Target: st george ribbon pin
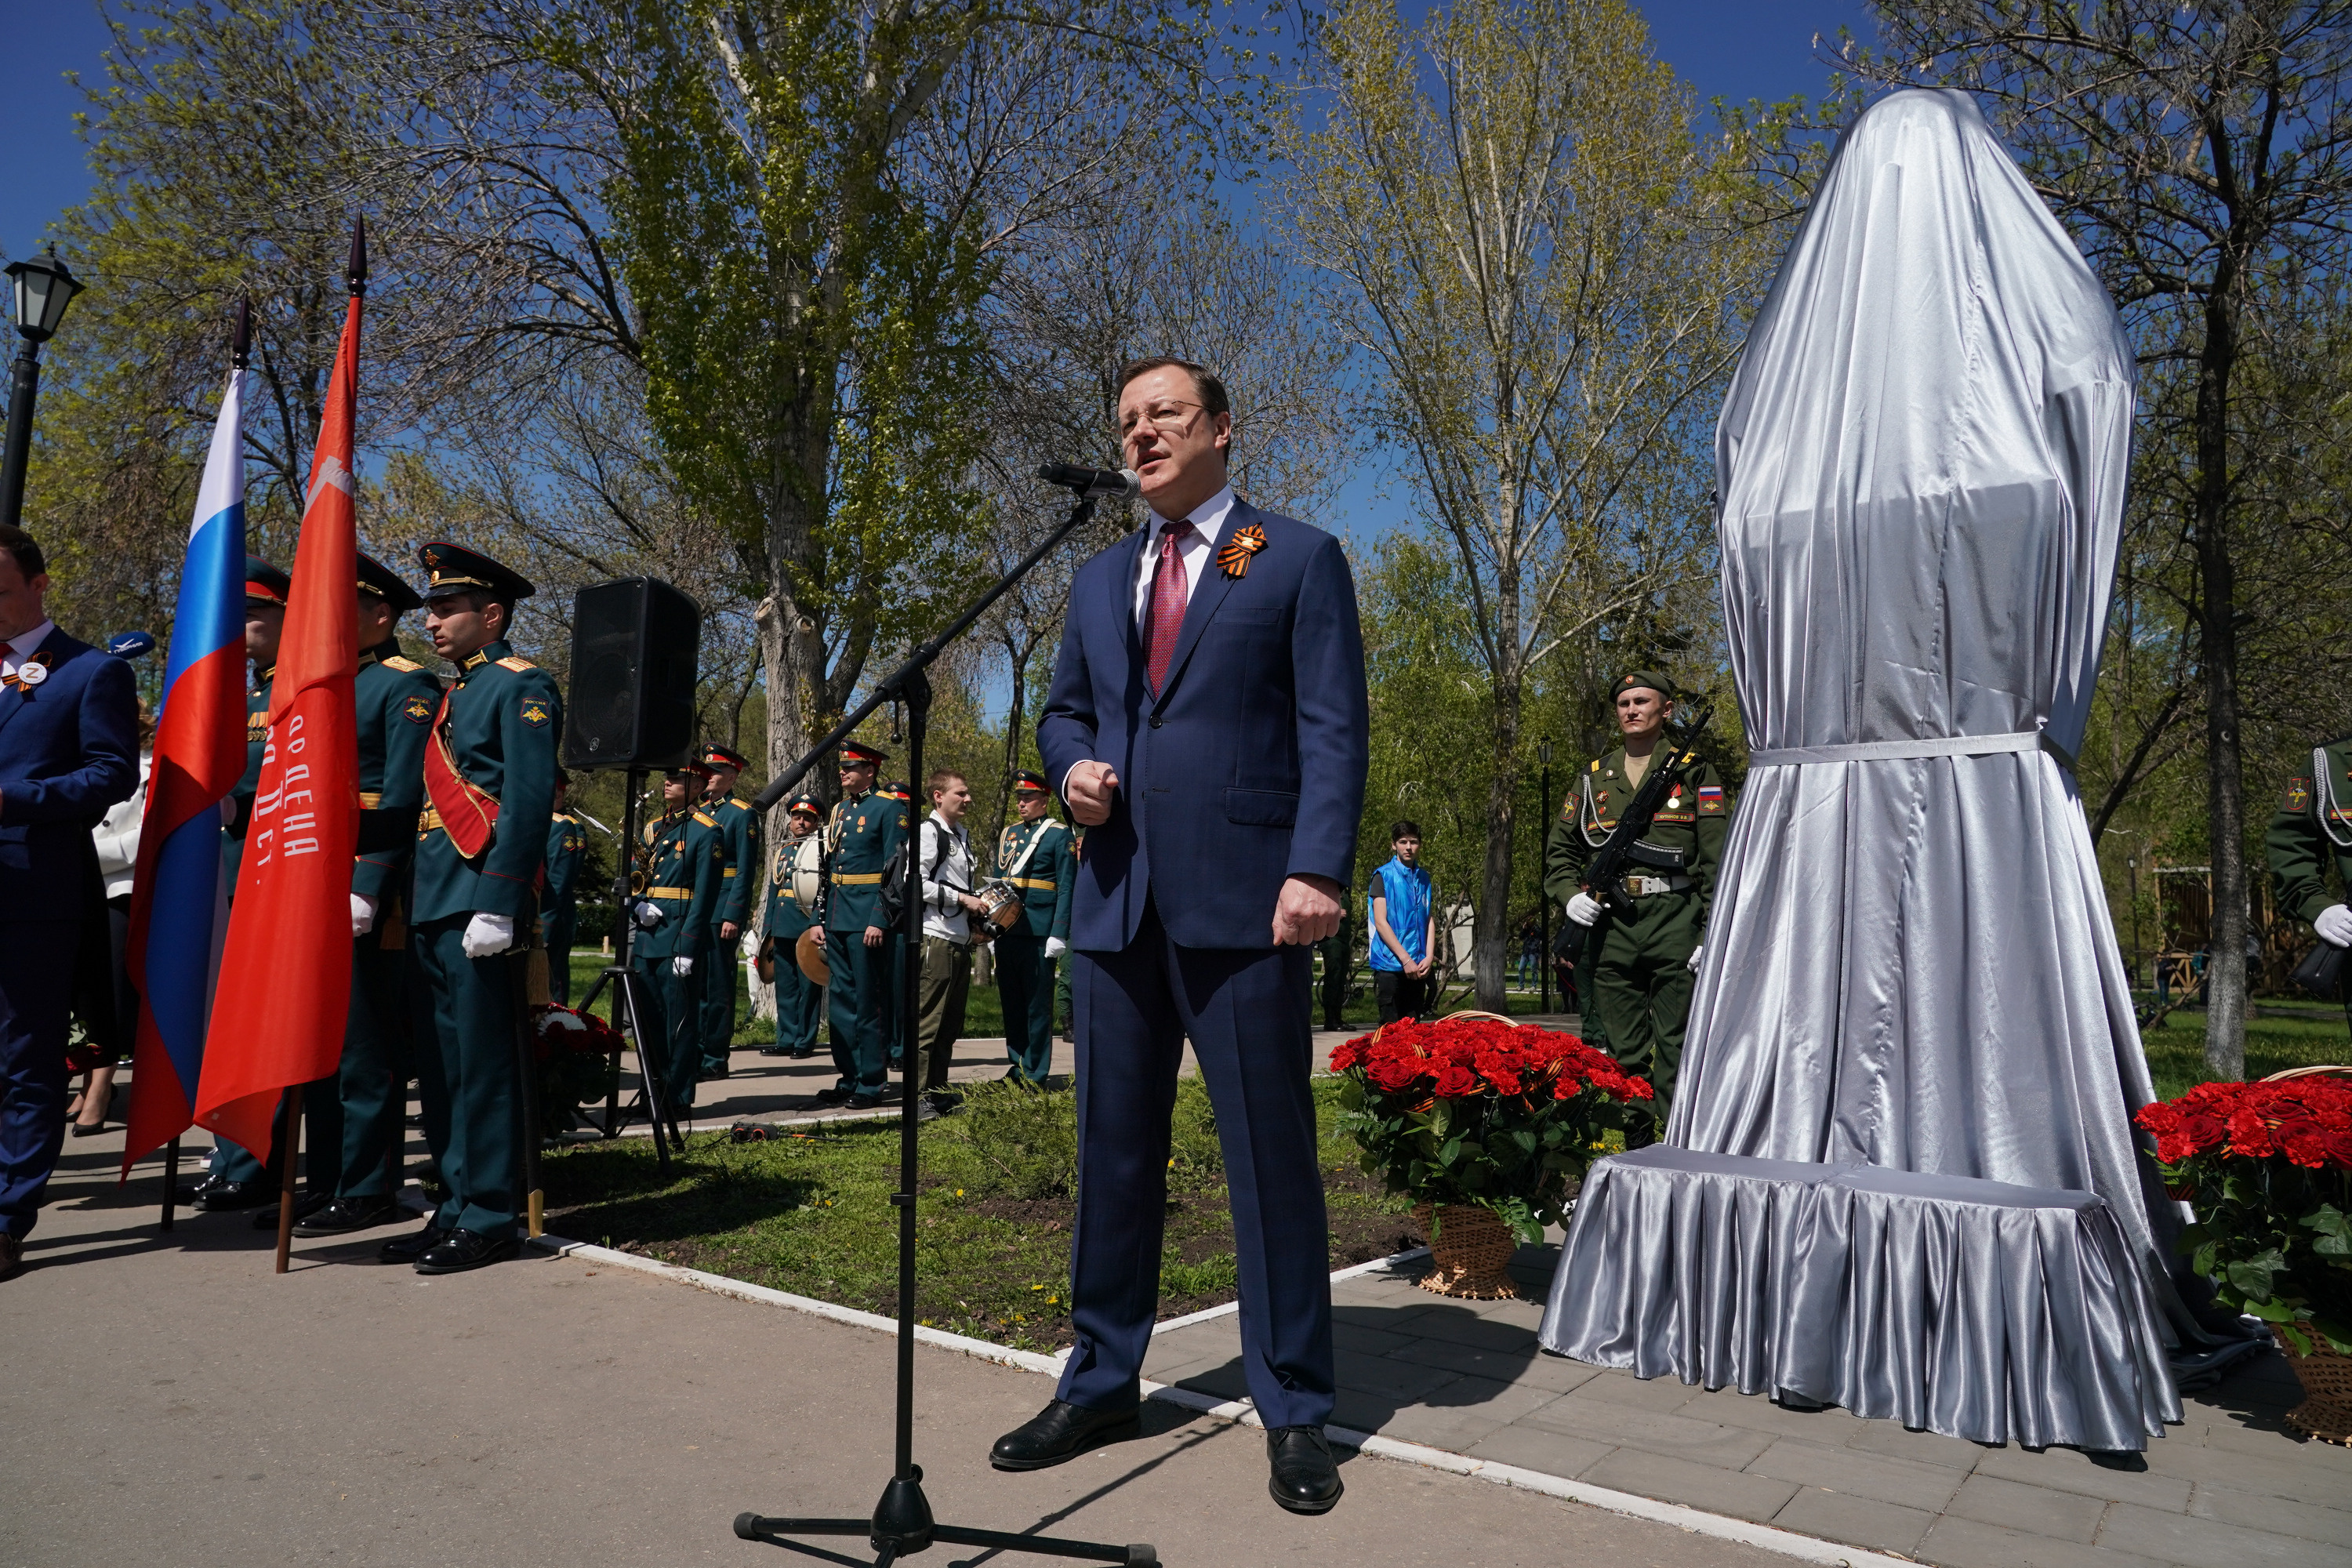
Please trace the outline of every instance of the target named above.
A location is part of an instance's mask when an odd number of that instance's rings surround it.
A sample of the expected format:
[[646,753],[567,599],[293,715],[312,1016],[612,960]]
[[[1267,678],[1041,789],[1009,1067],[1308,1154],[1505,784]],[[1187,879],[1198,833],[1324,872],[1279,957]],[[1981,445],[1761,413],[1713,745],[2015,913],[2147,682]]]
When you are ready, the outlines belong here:
[[20,664],[16,674],[17,680],[25,687],[37,687],[47,679],[47,667],[35,660],[29,659]]
[[1252,557],[1265,547],[1266,542],[1263,528],[1252,523],[1236,531],[1218,552],[1217,565],[1227,577],[1236,579],[1245,577]]

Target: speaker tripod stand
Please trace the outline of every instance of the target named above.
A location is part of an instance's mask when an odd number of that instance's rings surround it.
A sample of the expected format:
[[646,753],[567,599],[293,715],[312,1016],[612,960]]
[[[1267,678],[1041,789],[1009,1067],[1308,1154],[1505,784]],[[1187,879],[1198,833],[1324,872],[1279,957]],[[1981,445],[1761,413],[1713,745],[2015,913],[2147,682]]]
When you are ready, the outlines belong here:
[[[918,1007],[923,902],[913,894],[912,877],[901,916],[909,955],[904,968],[898,1015],[904,1033],[900,1102],[900,1181],[890,1200],[899,1214],[894,1472],[871,1515],[865,1518],[771,1517],[745,1511],[733,1521],[737,1537],[787,1547],[791,1537],[866,1537],[876,1552],[875,1568],[886,1568],[936,1543],[978,1546],[1021,1553],[1142,1567],[1159,1563],[1154,1548],[1147,1544],[1111,1545],[944,1524],[936,1521],[912,1455],[916,1285],[919,1074]],[[992,603],[1092,516],[1096,500],[1081,493],[1066,521],[937,636],[921,646],[806,756],[761,791],[755,804],[768,810],[885,701],[904,701],[908,721],[908,777],[919,789],[925,777],[923,752],[931,690],[926,668]],[[919,845],[919,816],[910,840]]]
[[637,895],[630,874],[640,837],[640,801],[647,776],[645,770],[632,768],[626,774],[622,840],[614,887],[616,920],[615,963],[603,970],[577,1009],[586,1015],[609,984],[614,989],[614,1023],[626,1033],[638,1057],[641,1082],[638,1095],[626,1109],[620,1105],[617,1069],[606,1109],[604,1137],[615,1138],[629,1121],[644,1116],[656,1147],[659,1172],[666,1179],[670,1173],[671,1146],[684,1150],[680,1132],[664,1100],[660,1078],[667,1058],[668,1039],[649,1040],[643,1020],[650,1013],[643,995],[644,980],[630,964],[637,928],[632,909]]

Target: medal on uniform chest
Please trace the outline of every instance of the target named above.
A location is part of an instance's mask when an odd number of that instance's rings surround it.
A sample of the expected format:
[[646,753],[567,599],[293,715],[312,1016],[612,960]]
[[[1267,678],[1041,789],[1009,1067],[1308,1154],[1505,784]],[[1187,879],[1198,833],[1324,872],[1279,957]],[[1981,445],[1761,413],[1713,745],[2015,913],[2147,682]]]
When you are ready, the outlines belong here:
[[1244,577],[1255,554],[1266,547],[1266,540],[1262,528],[1254,523],[1235,531],[1217,553],[1217,565],[1226,577],[1237,580]]

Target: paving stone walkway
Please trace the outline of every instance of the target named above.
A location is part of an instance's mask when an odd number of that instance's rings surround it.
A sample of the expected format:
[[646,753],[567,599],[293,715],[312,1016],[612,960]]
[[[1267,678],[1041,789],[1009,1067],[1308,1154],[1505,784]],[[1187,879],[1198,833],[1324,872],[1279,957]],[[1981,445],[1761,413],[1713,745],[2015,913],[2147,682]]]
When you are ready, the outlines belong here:
[[[2105,1469],[2074,1450],[1988,1447],[1836,1412],[1799,1413],[1727,1389],[1713,1393],[1546,1355],[1535,1336],[1557,1251],[1549,1246],[1521,1248],[1512,1268],[1529,1299],[1495,1302],[1449,1301],[1412,1283],[1427,1263],[1388,1268],[1334,1286],[1339,1425],[1951,1568],[2346,1568],[2352,1563],[2352,1449],[2298,1440],[2279,1418],[2302,1394],[2287,1361],[2268,1352],[2217,1388],[2187,1400],[2187,1423],[2150,1444],[2143,1470]],[[1236,1320],[1229,1315],[1162,1332],[1155,1342],[1146,1375],[1227,1399],[1244,1397]]]

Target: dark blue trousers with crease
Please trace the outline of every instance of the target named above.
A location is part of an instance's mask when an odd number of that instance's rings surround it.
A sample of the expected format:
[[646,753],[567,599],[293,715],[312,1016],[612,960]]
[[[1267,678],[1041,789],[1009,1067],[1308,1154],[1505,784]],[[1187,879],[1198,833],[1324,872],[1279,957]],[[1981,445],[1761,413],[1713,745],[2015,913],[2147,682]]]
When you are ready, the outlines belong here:
[[1324,1426],[1333,1409],[1335,1383],[1326,1220],[1311,1087],[1310,948],[1295,946],[1261,950],[1184,949],[1169,940],[1154,908],[1147,906],[1134,942],[1118,953],[1076,952],[1073,974],[1079,1135],[1079,1192],[1072,1256],[1073,1346],[1057,1396],[1085,1408],[1114,1409],[1134,1405],[1158,1305],[1172,1109],[1184,1038],[1189,1035],[1215,1113],[1232,1205],[1240,1286],[1239,1322],[1248,1391],[1265,1426]]

